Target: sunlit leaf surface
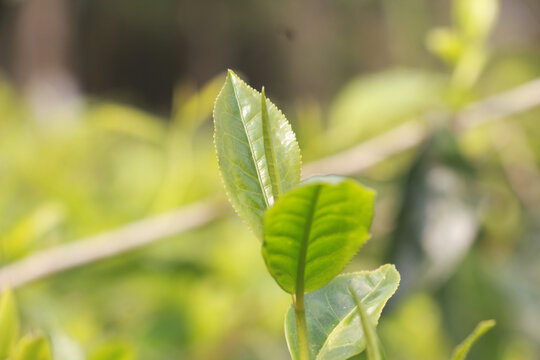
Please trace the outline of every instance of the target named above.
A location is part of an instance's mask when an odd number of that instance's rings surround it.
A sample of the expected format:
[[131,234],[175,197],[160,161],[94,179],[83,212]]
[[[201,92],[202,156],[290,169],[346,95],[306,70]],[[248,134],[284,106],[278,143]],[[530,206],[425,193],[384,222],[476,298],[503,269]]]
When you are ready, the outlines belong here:
[[[274,201],[270,172],[265,154],[263,131],[263,123],[261,113],[261,94],[247,85],[230,70],[226,81],[216,101],[214,110],[215,130],[215,142],[221,174],[230,200],[237,212],[247,223],[257,236],[262,236],[262,225],[264,212]],[[299,147],[290,125],[285,117],[275,105],[266,99],[268,118],[268,124],[273,144],[276,168],[282,191],[286,192],[299,182],[301,160]]]
[[284,194],[274,206],[268,210],[265,216],[263,255],[270,273],[281,287],[289,293],[296,293],[297,289],[307,292],[315,290],[325,285],[338,274],[367,239],[373,214],[374,192],[349,179],[338,177],[319,177],[308,180],[304,185]]

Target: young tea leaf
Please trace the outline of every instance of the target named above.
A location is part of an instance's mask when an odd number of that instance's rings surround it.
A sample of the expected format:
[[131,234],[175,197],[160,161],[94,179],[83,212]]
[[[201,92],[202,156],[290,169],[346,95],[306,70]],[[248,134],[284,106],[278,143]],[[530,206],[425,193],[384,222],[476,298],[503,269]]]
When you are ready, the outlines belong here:
[[386,357],[382,348],[382,346],[376,332],[374,324],[372,324],[363,305],[362,306],[361,300],[356,293],[352,287],[349,287],[349,290],[356,304],[362,327],[366,343],[367,360],[386,360]]
[[[216,100],[214,109],[215,143],[221,174],[230,200],[235,209],[257,236],[262,238],[263,230],[263,218],[265,210],[274,203],[274,194],[279,190],[274,188],[273,183],[278,182],[281,191],[285,192],[300,182],[300,169],[301,163],[300,150],[290,125],[284,115],[268,99],[264,103],[266,110],[263,117],[261,94],[247,85],[230,70],[224,85]],[[269,159],[271,153],[275,158]]]
[[[344,360],[352,358],[363,352],[366,348],[366,340],[356,305],[349,288],[351,288],[360,300],[372,325],[375,326],[387,301],[395,292],[399,284],[400,278],[395,266],[387,264],[373,271],[368,271],[339,275],[326,286],[305,296],[305,300],[310,356],[311,360]],[[286,315],[285,326],[285,333],[290,353],[294,360],[298,359],[298,340],[294,311],[292,306]],[[362,360],[362,354],[357,358]]]
[[373,214],[374,192],[349,179],[338,177],[317,177],[309,180],[299,187],[283,195],[265,214],[263,256],[269,271],[279,285],[288,293],[315,291],[325,285],[337,275],[350,260],[367,239]]
[[42,335],[26,335],[18,342],[15,354],[11,359],[14,360],[52,360],[52,354],[48,339]]
[[2,360],[8,358],[15,346],[19,335],[19,329],[20,327],[17,306],[12,291],[8,289],[5,290],[0,298],[0,359]]
[[480,322],[469,336],[455,348],[452,355],[451,360],[464,360],[473,344],[483,335],[492,328],[496,325],[495,320],[486,320]]

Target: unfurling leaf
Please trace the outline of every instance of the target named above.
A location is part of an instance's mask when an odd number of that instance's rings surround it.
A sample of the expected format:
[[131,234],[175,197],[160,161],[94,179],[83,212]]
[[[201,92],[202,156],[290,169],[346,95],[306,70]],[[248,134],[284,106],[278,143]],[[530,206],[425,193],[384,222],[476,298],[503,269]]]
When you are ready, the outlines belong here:
[[281,288],[292,294],[317,290],[332,280],[344,267],[368,238],[373,214],[374,192],[349,179],[338,177],[317,177],[306,181],[303,185],[286,193],[265,214],[264,231],[263,256],[269,271]]
[[[372,325],[375,326],[387,301],[396,291],[401,278],[394,265],[385,265],[375,270],[340,275],[324,287],[306,295],[305,300],[310,356],[311,360],[346,360],[362,353],[366,348],[366,340],[355,301],[350,292],[350,287],[360,300]],[[291,306],[287,314],[285,322],[285,331],[288,344],[291,355],[294,360],[298,359],[298,344],[294,310]]]
[[[215,144],[222,177],[230,200],[234,208],[258,237],[262,238],[263,230],[263,218],[265,210],[274,203],[274,195],[278,190],[273,188],[273,180],[278,182],[281,191],[286,192],[300,181],[300,172],[301,160],[299,147],[290,125],[285,117],[275,105],[266,99],[265,119],[263,119],[261,94],[247,85],[230,70],[224,85],[216,100],[214,111],[215,133]],[[274,157],[274,159],[269,159],[269,149]],[[268,148],[270,139],[272,148]]]
[[495,320],[486,320],[480,322],[469,336],[455,348],[452,355],[451,360],[464,360],[466,357],[470,349],[479,338],[496,325]]

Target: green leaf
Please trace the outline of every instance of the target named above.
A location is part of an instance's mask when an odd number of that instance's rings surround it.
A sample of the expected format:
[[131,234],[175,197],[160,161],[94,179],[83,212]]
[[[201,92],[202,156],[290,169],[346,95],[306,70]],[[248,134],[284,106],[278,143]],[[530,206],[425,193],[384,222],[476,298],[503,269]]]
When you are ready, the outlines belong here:
[[25,335],[19,342],[17,346],[16,352],[12,359],[15,360],[52,360],[52,354],[49,342],[45,336],[41,335]]
[[473,344],[483,335],[492,328],[496,325],[495,320],[486,320],[480,322],[469,336],[454,349],[451,359],[454,360],[464,360]]
[[374,324],[372,324],[363,305],[362,306],[361,300],[353,289],[349,286],[349,290],[355,302],[361,322],[364,335],[366,343],[367,360],[386,360],[385,354],[379,339],[376,332]]
[[467,40],[472,41],[483,41],[490,33],[497,19],[499,11],[499,0],[477,0],[473,1],[467,0],[454,0],[453,6],[454,20],[460,31]]
[[121,341],[109,341],[109,342],[102,344],[94,350],[88,358],[90,360],[135,360],[135,355],[134,351],[128,344]]
[[338,94],[332,102],[328,116],[329,128],[326,134],[326,138],[331,144],[324,144],[333,148],[343,148],[367,139],[391,129],[408,120],[412,119],[437,106],[441,100],[446,84],[446,77],[442,74],[415,69],[397,68],[355,78],[346,85]]
[[[399,284],[400,277],[394,265],[387,264],[373,271],[368,271],[339,275],[326,286],[319,290],[306,295],[305,300],[309,343],[310,347],[310,360],[342,360],[349,359],[363,352],[367,346],[356,304],[350,293],[349,287],[351,287],[362,303],[372,324],[376,325],[383,309],[387,301],[395,292]],[[287,341],[291,355],[294,360],[298,359],[297,333],[293,307],[291,307],[287,314],[285,322],[285,330]]]
[[332,176],[330,177],[317,177],[310,179],[300,186],[283,195],[265,214],[263,256],[269,271],[279,285],[288,293],[315,291],[325,285],[339,273],[368,238],[373,214],[374,192],[349,179]]
[[19,335],[20,327],[17,307],[13,293],[10,289],[5,289],[0,299],[0,360],[8,358],[15,346]]
[[[221,173],[230,201],[240,216],[257,235],[262,238],[264,212],[274,201],[272,182],[265,146],[261,105],[261,94],[247,85],[230,70],[224,85],[216,100],[214,109],[215,137],[215,144]],[[267,100],[268,130],[273,143],[274,161],[270,161],[276,168],[276,177],[283,192],[288,191],[300,181],[301,156],[299,147],[290,125],[285,117],[276,106]]]

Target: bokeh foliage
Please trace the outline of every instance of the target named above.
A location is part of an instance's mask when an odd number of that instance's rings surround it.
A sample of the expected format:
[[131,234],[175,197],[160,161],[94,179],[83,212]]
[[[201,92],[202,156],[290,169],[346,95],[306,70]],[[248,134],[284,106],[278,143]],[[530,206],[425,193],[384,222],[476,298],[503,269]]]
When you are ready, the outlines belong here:
[[[489,35],[495,23],[496,1],[456,1],[452,25],[427,33],[427,47],[435,54],[420,66],[392,66],[351,78],[328,102],[319,104],[311,99],[292,99],[282,105],[298,136],[306,162],[329,155],[393,129],[409,120],[428,127],[429,137],[419,148],[397,155],[358,175],[360,180],[378,191],[373,238],[347,268],[352,271],[372,269],[385,262],[395,263],[402,276],[401,288],[380,318],[379,331],[390,360],[447,360],[453,346],[463,340],[481,319],[495,318],[498,325],[471,350],[468,359],[535,360],[540,356],[540,238],[540,140],[540,110],[535,109],[458,134],[454,129],[456,113],[472,102],[540,76],[539,54],[532,49],[495,52],[489,49]],[[222,195],[212,140],[211,110],[225,75],[221,74],[200,88],[181,83],[174,94],[172,114],[166,118],[123,104],[86,98],[75,113],[37,117],[23,95],[3,76],[0,82],[0,265],[11,263],[37,251],[100,232],[201,199]],[[49,336],[56,360],[95,359],[284,359],[288,356],[282,336],[284,315],[290,300],[267,276],[257,240],[231,212],[204,228],[167,239],[143,249],[44,279],[15,290],[22,319],[22,334],[40,329]],[[394,25],[405,26],[410,19],[405,16]],[[394,14],[397,6],[387,3],[387,12]],[[466,9],[472,2],[486,9]],[[281,85],[265,84],[270,93]]]

